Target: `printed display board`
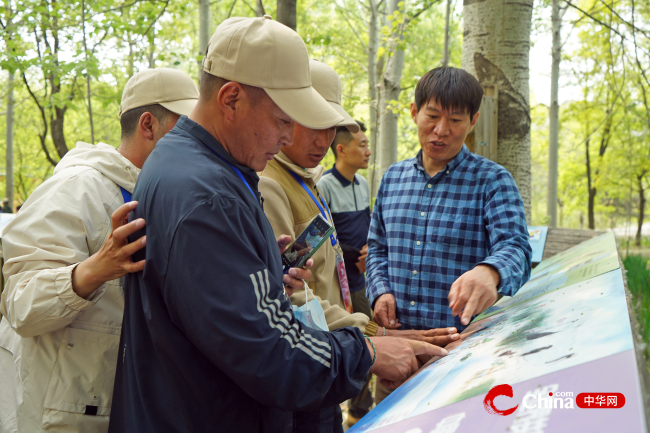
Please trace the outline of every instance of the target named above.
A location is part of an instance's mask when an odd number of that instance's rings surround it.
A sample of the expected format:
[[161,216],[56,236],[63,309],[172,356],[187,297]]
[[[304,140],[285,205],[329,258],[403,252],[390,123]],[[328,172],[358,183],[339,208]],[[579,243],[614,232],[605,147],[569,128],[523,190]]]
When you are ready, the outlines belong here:
[[529,236],[530,236],[529,240],[532,250],[532,263],[540,263],[543,257],[544,249],[548,232],[548,226],[533,226],[528,228]]
[[[399,432],[418,433],[480,431],[510,432],[615,431],[646,431],[622,272],[619,267],[614,236],[609,233],[579,245],[540,264],[534,271],[530,282],[511,298],[504,298],[495,306],[499,307],[476,318],[457,341],[448,346],[449,355],[432,362],[394,392],[353,427],[349,432]],[[621,393],[625,400],[624,407],[596,410],[577,407],[579,393]],[[503,384],[512,385],[512,398],[502,395],[493,400],[495,405],[504,409],[518,406],[514,413],[504,416],[492,413],[483,405],[486,395],[494,386]],[[551,402],[561,396],[562,403],[572,407],[526,407]],[[537,395],[544,396],[543,402],[537,400]]]

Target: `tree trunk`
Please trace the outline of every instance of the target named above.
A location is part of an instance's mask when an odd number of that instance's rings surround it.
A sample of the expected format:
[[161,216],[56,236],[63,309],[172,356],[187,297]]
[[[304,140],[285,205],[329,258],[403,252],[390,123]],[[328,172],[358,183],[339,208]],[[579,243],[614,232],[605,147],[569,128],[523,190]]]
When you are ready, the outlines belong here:
[[551,82],[551,93],[549,115],[549,156],[547,202],[547,214],[550,218],[548,225],[551,227],[557,227],[557,204],[558,162],[559,136],[559,105],[558,100],[559,72],[561,57],[561,41],[560,37],[561,25],[561,21],[559,7],[559,0],[552,0],[552,59]]
[[6,196],[12,209],[14,208],[14,186],[13,163],[13,152],[14,130],[14,75],[13,71],[9,71],[7,94],[6,127]]
[[88,70],[88,60],[89,62],[87,43],[86,39],[85,20],[85,1],[83,0],[81,2],[82,14],[82,24],[83,44],[86,63],[86,77],[87,97],[88,97],[87,104],[87,109],[89,117],[90,130],[91,136],[91,144],[95,144],[94,131],[94,126],[92,109],[91,98],[91,78],[90,74]]
[[636,246],[641,246],[642,227],[644,220],[644,212],[646,199],[644,194],[645,192],[643,184],[643,179],[645,175],[644,171],[641,175],[637,175],[637,184],[639,196],[639,209],[637,229],[635,240]]
[[529,66],[530,34],[533,0],[522,0],[518,2],[507,2],[503,0],[464,0],[463,18],[464,24],[464,33],[462,53],[462,67],[476,77],[482,85],[497,84],[499,93],[498,108],[498,129],[497,162],[503,166],[512,174],[521,194],[524,203],[527,221],[531,222],[531,169],[530,146]]
[[371,197],[375,197],[377,192],[379,182],[376,178],[376,165],[378,149],[377,148],[378,126],[377,67],[377,54],[379,46],[379,14],[377,0],[369,0],[370,13],[368,27],[368,51],[367,55],[368,79],[369,111],[370,122],[368,135],[370,148],[372,151],[370,166],[369,181]]
[[[391,36],[391,44],[395,49],[387,61],[386,68],[382,78],[380,96],[379,114],[378,159],[378,169],[375,175],[380,181],[388,167],[397,161],[398,119],[398,114],[394,112],[393,105],[397,103],[401,87],[401,79],[404,63],[404,51],[400,48],[403,38],[403,25],[393,27],[392,20],[388,21],[388,27],[394,29]],[[389,0],[387,13],[389,17],[400,11],[399,3],[403,3],[397,0]]]
[[449,47],[450,39],[449,28],[450,20],[451,0],[446,0],[446,11],[445,32],[444,47],[443,58],[440,66],[447,67],[449,60]]
[[588,189],[588,227],[593,230],[595,229],[594,208],[594,204],[595,196],[597,191],[595,186],[593,186],[592,178],[591,173],[591,169],[589,149],[590,140],[588,138],[585,143],[586,153],[586,157],[585,161],[586,165],[587,185]]
[[148,38],[149,43],[149,47],[148,60],[149,66],[147,66],[151,69],[155,68],[155,60],[154,56],[155,52],[155,29],[156,28],[152,27],[151,32]]
[[263,0],[256,0],[256,15],[259,17],[261,17],[266,14],[262,1]]
[[198,73],[198,81],[200,81],[203,70],[202,63],[203,57],[205,56],[210,37],[210,0],[199,0],[199,52]]
[[276,13],[277,17],[277,21],[291,28],[295,31],[297,30],[296,13],[296,6],[297,0],[277,0],[277,9]]

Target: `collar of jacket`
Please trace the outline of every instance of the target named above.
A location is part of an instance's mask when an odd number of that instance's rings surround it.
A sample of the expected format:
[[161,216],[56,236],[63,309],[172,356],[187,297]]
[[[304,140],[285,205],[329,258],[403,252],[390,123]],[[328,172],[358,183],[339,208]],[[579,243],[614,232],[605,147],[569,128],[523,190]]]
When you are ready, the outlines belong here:
[[311,179],[314,185],[321,177],[325,169],[320,165],[314,168],[308,168],[306,169],[295,164],[287,155],[280,151],[274,158],[278,163],[282,167],[294,172],[304,179]]
[[[329,172],[339,181],[342,186],[342,187],[346,187],[350,185],[351,185],[352,182],[343,176],[337,169],[335,164],[334,164]],[[357,186],[360,183],[355,174],[354,177],[354,182]]]
[[[199,124],[190,119],[185,116],[181,116],[175,127],[182,129],[196,138],[204,145],[224,158],[229,163],[240,170],[243,174],[253,180],[256,187],[259,180],[257,173],[252,169],[239,163],[226,151],[221,143]],[[210,152],[218,161],[224,162],[211,152]]]
[[119,186],[132,193],[139,174],[141,170],[135,166],[112,146],[101,142],[96,145],[81,142],[77,142],[75,148],[70,150],[59,162],[54,170],[55,174],[67,168],[77,166],[88,166],[98,171],[103,175]]

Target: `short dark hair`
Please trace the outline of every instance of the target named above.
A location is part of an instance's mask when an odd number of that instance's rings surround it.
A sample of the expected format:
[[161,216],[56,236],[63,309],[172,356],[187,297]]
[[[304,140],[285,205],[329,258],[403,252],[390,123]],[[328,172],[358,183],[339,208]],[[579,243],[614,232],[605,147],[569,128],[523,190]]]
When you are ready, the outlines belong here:
[[158,121],[161,125],[166,124],[168,120],[173,113],[169,110],[158,104],[149,105],[135,108],[122,114],[120,118],[121,132],[121,138],[124,139],[131,137],[137,129],[140,117],[146,112],[151,113]]
[[462,110],[470,114],[471,119],[478,111],[480,106],[483,94],[483,90],[478,80],[466,71],[462,69],[451,67],[438,67],[426,73],[418,82],[415,91],[415,102],[418,113],[422,106],[432,99],[441,105],[443,110]]
[[[337,153],[336,148],[338,144],[348,145],[354,138],[349,130],[346,126],[338,126],[336,130],[336,134],[333,141],[331,145],[332,150],[336,159],[338,157]],[[354,120],[359,126],[361,131],[365,132],[367,130],[365,125],[363,122]]]
[[223,85],[227,83],[228,81],[219,77],[215,76],[204,71],[202,71],[200,82],[200,96],[207,100],[211,99],[214,93],[219,91]]
[[[216,92],[217,94],[225,84],[234,80],[228,80],[208,73],[203,71],[201,75],[200,84],[200,99],[207,101],[213,97]],[[257,103],[262,94],[261,92],[264,92],[262,88],[239,83],[251,97],[253,103]]]

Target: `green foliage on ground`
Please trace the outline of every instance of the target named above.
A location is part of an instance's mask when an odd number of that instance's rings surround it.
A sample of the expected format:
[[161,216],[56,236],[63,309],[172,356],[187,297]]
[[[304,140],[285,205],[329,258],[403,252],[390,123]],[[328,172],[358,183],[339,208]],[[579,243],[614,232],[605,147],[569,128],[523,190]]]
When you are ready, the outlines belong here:
[[627,277],[628,287],[632,295],[632,302],[639,325],[639,330],[642,340],[645,344],[644,352],[647,362],[647,366],[650,372],[650,270],[648,269],[649,261],[648,259],[638,255],[628,255],[623,260],[624,267],[627,272]]

